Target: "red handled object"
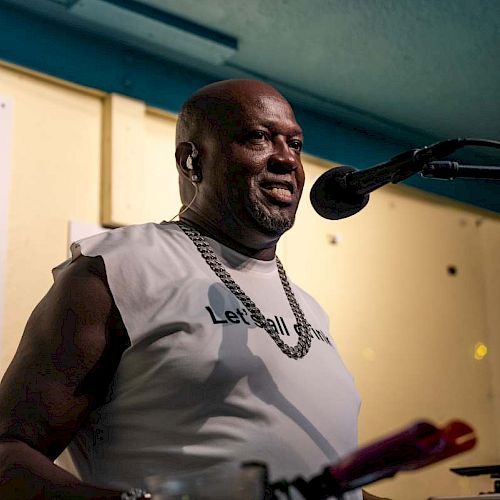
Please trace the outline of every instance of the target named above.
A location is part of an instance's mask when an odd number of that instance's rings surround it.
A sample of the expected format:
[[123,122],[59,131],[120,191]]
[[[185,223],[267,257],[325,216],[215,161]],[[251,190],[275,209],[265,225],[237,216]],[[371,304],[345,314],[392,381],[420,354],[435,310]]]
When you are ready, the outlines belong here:
[[414,470],[442,460],[473,448],[476,443],[476,437],[473,429],[466,423],[458,420],[454,420],[439,428],[426,421],[421,421],[397,433],[388,436],[361,448],[350,454],[334,465],[326,467],[322,474],[307,482],[300,478],[292,482],[305,498],[318,500],[332,496],[340,496],[346,492],[374,482],[383,478],[391,477],[402,470]]

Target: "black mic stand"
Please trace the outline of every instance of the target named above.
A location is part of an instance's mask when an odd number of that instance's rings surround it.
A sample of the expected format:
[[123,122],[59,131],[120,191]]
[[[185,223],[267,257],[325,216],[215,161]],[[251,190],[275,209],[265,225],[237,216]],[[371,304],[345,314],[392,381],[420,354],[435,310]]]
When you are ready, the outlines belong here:
[[363,196],[388,183],[398,183],[419,172],[426,177],[451,180],[458,177],[469,178],[494,179],[500,179],[500,167],[490,166],[480,166],[460,165],[456,162],[450,161],[435,161],[448,156],[459,149],[469,146],[479,146],[500,149],[500,142],[483,139],[458,138],[443,141],[419,149],[415,149],[399,154],[388,161],[365,170],[349,172],[345,177],[345,187],[349,188],[358,195]]
[[342,166],[334,168],[324,173],[314,184],[311,190],[310,196],[313,207],[322,216],[329,219],[339,219],[353,215],[365,207],[369,200],[369,193],[389,183],[396,184],[419,172],[423,177],[452,180],[458,177],[482,179],[500,179],[500,166],[483,166],[461,165],[453,161],[439,161],[459,149],[469,146],[476,146],[500,149],[500,142],[483,139],[459,138],[441,141],[431,145],[407,151],[397,155],[385,162],[364,170],[358,170],[349,166]]

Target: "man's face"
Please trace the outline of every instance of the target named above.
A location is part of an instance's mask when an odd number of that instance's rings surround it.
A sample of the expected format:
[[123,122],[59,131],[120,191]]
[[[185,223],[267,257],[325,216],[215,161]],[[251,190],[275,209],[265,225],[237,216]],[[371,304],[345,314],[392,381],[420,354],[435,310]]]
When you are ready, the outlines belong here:
[[202,165],[203,177],[200,194],[207,202],[205,206],[207,210],[215,210],[224,215],[223,219],[242,231],[249,226],[269,235],[279,236],[292,226],[304,184],[304,173],[300,157],[303,137],[289,104],[278,94],[262,92],[254,95],[240,97],[237,102],[228,103],[218,120],[219,124],[216,130],[210,130],[204,143]]

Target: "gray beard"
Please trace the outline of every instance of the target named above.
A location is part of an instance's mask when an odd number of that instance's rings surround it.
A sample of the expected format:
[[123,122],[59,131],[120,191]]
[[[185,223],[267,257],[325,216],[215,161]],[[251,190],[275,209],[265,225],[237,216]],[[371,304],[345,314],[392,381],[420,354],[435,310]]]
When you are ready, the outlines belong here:
[[292,227],[294,223],[295,217],[283,214],[278,211],[272,213],[258,202],[251,200],[249,207],[249,211],[256,223],[263,232],[272,236],[280,236]]

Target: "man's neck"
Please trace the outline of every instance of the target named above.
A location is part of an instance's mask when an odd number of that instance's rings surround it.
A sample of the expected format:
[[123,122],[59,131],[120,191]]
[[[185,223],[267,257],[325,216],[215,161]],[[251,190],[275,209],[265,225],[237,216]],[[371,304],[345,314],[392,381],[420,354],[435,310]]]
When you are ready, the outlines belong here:
[[194,227],[203,235],[213,239],[218,242],[242,254],[255,259],[267,261],[275,259],[277,239],[262,237],[258,238],[260,245],[254,244],[257,239],[253,237],[251,247],[249,242],[235,239],[228,234],[227,228],[222,224],[218,224],[201,219],[194,213],[186,213],[181,216],[179,220]]

